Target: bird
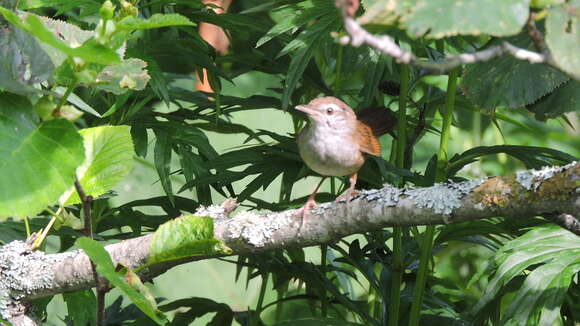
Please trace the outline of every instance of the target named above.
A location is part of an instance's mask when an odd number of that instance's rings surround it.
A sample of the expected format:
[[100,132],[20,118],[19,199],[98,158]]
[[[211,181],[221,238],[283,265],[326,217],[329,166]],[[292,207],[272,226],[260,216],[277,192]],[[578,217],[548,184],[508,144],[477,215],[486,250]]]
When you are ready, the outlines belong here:
[[364,163],[367,155],[381,156],[381,147],[378,137],[388,133],[392,133],[397,121],[395,114],[387,108],[381,107],[373,107],[365,109],[356,114],[351,107],[336,97],[323,97],[315,99],[304,105],[299,105],[294,108],[307,114],[308,123],[299,133],[297,137],[298,150],[302,159],[309,168],[323,177],[304,205],[296,212],[303,217],[309,214],[310,210],[316,205],[315,195],[326,176],[349,176],[350,186],[344,195],[337,198],[337,202],[344,200],[348,202],[354,193],[357,180],[357,173]]

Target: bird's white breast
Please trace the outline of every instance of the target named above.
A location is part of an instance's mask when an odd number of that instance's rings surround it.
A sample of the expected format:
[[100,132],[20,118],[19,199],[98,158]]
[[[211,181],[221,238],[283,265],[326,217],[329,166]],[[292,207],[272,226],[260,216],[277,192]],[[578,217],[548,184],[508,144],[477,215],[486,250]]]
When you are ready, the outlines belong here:
[[347,132],[343,132],[327,127],[321,125],[315,126],[309,125],[299,134],[298,144],[300,156],[310,168],[321,175],[332,176],[343,176],[352,174],[358,171],[364,162],[364,158],[361,152],[358,144],[352,134]]

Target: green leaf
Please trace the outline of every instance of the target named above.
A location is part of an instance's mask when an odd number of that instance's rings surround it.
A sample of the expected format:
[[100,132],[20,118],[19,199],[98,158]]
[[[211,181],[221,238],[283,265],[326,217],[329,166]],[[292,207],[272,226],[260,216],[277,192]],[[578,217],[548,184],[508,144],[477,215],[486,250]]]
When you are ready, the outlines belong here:
[[154,163],[158,174],[160,178],[161,184],[170,201],[174,204],[174,196],[171,181],[169,177],[170,171],[171,153],[172,155],[171,139],[169,134],[165,131],[158,130],[156,133],[156,141],[154,149]]
[[511,303],[504,318],[511,316],[520,320],[529,319],[533,310],[544,308],[560,309],[553,305],[561,303],[574,274],[580,270],[580,238],[574,234],[555,225],[549,224],[536,228],[513,240],[506,243],[494,256],[491,267],[494,271],[482,297],[472,310],[477,313],[481,312],[483,308],[494,300],[508,283],[528,269],[533,269],[533,265],[544,264],[534,269],[532,273],[524,274],[526,278],[522,286],[518,287],[516,299]]
[[0,97],[0,176],[0,216],[7,216],[20,217],[36,214],[49,205],[56,203],[60,195],[66,190],[73,185],[75,170],[84,158],[84,150],[81,138],[73,124],[67,120],[59,119],[51,120],[36,126],[38,118],[28,100],[18,96],[2,93]]
[[507,145],[499,145],[495,146],[481,146],[473,148],[455,156],[449,160],[448,176],[453,176],[462,168],[466,165],[477,160],[481,156],[504,153],[509,155],[523,162],[527,168],[540,168],[547,165],[553,165],[566,164],[577,160],[577,158],[564,152],[549,148],[529,146]]
[[295,30],[309,22],[322,16],[332,10],[336,10],[333,3],[327,2],[315,2],[313,7],[307,8],[303,7],[310,3],[306,2],[304,2],[294,5],[288,6],[276,12],[285,16],[286,17],[272,27],[268,32],[257,41],[255,47],[257,48],[268,42],[274,38],[279,36],[289,31]]
[[150,78],[145,68],[148,64],[144,61],[139,59],[131,58],[132,59],[123,60],[120,64],[107,66],[97,75],[97,88],[110,92],[117,95],[123,94],[129,90],[144,90]]
[[[517,323],[524,326],[528,320],[535,321],[534,312],[546,309],[547,314],[542,311],[543,322],[537,324],[540,325],[553,325],[560,311],[560,308],[564,300],[573,278],[580,270],[580,260],[579,256],[580,250],[569,250],[561,254],[554,260],[533,270],[526,278],[523,284],[518,290],[515,299],[510,303],[509,307],[504,316],[502,324],[513,323]],[[575,248],[580,249],[580,242]]]
[[[70,47],[75,48],[92,38],[94,35],[93,31],[84,30],[77,26],[64,21],[42,16],[38,16],[40,22],[44,25],[47,30],[56,35],[66,44]],[[56,67],[60,66],[67,58],[68,54],[44,42],[40,42],[40,45],[45,52],[49,55],[53,63]]]
[[[130,133],[129,126],[103,126],[84,129],[79,132],[83,136],[86,156],[85,160],[81,166],[77,169],[77,175],[86,194],[95,198],[105,193],[110,190],[127,175],[132,170],[134,152],[132,139]],[[80,203],[80,199],[73,186],[68,192],[61,197],[61,201],[66,205]]]
[[550,8],[546,23],[546,42],[551,52],[552,58],[561,69],[569,74],[575,79],[580,81],[580,56],[577,54],[580,53],[580,0],[573,0],[561,5]]
[[[216,312],[216,314],[212,320],[206,326],[217,326],[219,325],[228,326],[232,324],[233,316],[233,312],[229,306],[225,304],[216,302],[210,299],[193,297],[194,298],[180,299],[159,307],[163,311],[170,311],[179,309],[172,321],[172,325],[190,325],[199,317],[212,312]],[[187,308],[188,310],[184,312]]]
[[542,98],[537,102],[528,107],[529,110],[535,113],[536,119],[543,120],[550,118],[556,118],[567,112],[580,112],[580,82],[574,80],[570,80],[565,84],[546,96]]
[[68,316],[73,322],[74,326],[85,326],[89,325],[92,326],[96,325],[96,306],[97,304],[95,296],[92,290],[82,290],[74,292],[63,293],[63,297],[68,309]]
[[290,102],[290,98],[296,87],[298,82],[311,59],[314,51],[322,36],[321,34],[317,34],[317,35],[310,39],[306,46],[297,52],[292,58],[288,71],[285,83],[285,86],[282,97],[282,108],[286,109]]
[[456,35],[473,35],[490,34],[494,36],[504,36],[517,34],[525,24],[529,14],[529,0],[483,0],[475,1],[453,0],[432,0],[428,1],[416,1],[409,14],[401,18],[409,33],[418,36],[426,35],[431,38],[441,38]]
[[0,28],[0,88],[17,94],[26,95],[39,92],[39,89],[32,87],[33,84],[43,82],[49,78],[55,67],[47,54],[41,47],[38,40],[29,34],[18,28],[10,27],[8,28]]
[[273,325],[276,326],[361,326],[366,324],[350,322],[344,320],[331,318],[317,318],[315,317],[313,318],[296,319],[280,322]]
[[126,282],[124,273],[115,271],[115,267],[108,252],[97,242],[87,237],[82,237],[77,240],[75,244],[79,247],[84,250],[91,260],[96,266],[96,270],[99,275],[104,277],[113,285],[117,287],[140,309],[150,318],[158,324],[163,326],[169,322],[166,317],[162,312],[158,310],[156,306],[141,293],[136,290]]
[[116,27],[120,30],[137,30],[152,29],[171,26],[196,26],[196,24],[191,21],[186,17],[179,14],[155,14],[150,17],[146,19],[141,18],[137,17],[127,17],[117,23]]
[[86,62],[106,65],[120,62],[119,56],[112,50],[96,42],[90,40],[77,47],[72,47],[66,43],[57,38],[53,32],[46,28],[38,16],[29,13],[25,14],[23,18],[18,17],[15,13],[5,8],[0,6],[0,12],[6,20],[34,36],[43,42],[61,51],[70,56],[78,57]]
[[[566,75],[552,67],[546,65],[532,64],[524,60],[519,60],[509,56],[503,56],[488,62],[481,62],[468,66],[461,82],[461,86],[466,96],[475,104],[483,108],[492,109],[501,106],[512,108],[528,105],[549,94],[569,79]],[[508,38],[507,41],[517,46],[528,49],[532,48],[531,40],[527,34],[521,34],[515,37]],[[494,46],[503,41],[502,38],[489,42],[488,46]]]
[[174,260],[182,258],[203,255],[215,255],[230,254],[232,250],[227,247],[219,240],[214,238],[213,223],[213,219],[189,215],[185,215],[178,218],[162,224],[156,231],[153,236],[151,243],[149,263],[152,264],[164,261]]

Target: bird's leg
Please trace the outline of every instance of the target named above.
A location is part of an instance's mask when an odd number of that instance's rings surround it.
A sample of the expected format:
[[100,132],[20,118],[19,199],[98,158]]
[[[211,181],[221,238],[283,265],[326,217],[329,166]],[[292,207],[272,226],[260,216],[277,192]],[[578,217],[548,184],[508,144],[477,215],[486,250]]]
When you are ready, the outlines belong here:
[[318,190],[326,178],[324,177],[323,177],[318,184],[312,193],[311,193],[306,202],[301,208],[296,211],[296,216],[301,216],[302,220],[303,220],[305,215],[309,215],[310,211],[316,204],[315,197]]
[[353,173],[349,178],[349,181],[350,185],[348,189],[344,194],[340,196],[335,200],[336,202],[345,201],[348,203],[352,197],[354,195],[358,192],[354,189],[357,181],[357,173]]

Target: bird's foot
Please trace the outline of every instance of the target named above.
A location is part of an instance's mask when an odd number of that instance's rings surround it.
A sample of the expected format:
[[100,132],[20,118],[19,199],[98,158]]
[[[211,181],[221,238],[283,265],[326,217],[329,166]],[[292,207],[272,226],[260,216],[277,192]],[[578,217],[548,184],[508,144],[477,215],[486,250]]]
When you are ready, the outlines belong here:
[[343,202],[349,203],[352,199],[360,193],[360,191],[354,189],[350,190],[350,189],[345,192],[345,193],[338,197],[337,197],[335,201],[336,203]]
[[295,211],[294,214],[295,217],[300,219],[300,222],[299,231],[301,228],[308,216],[310,216],[311,211],[316,205],[314,198],[310,197],[307,201],[303,206]]

